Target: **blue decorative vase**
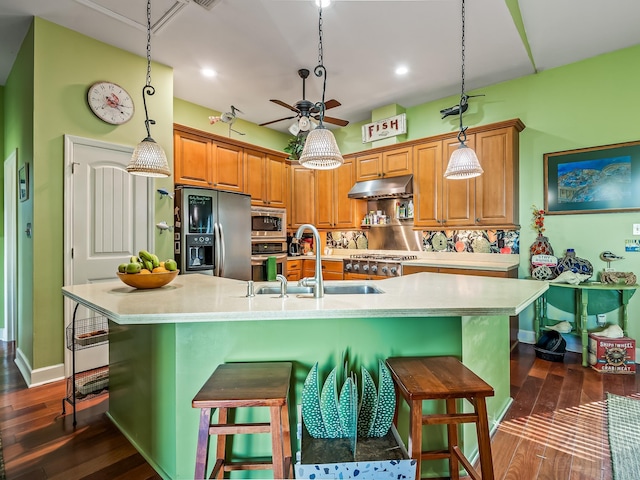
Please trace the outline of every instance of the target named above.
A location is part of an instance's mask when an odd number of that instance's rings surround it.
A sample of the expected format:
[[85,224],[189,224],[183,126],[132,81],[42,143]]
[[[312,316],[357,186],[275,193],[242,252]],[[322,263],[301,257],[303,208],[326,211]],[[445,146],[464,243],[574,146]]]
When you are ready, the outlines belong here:
[[556,274],[559,275],[566,271],[570,271],[574,273],[592,276],[593,272],[593,268],[590,262],[587,260],[576,256],[574,249],[567,249],[564,256],[559,260],[556,269]]

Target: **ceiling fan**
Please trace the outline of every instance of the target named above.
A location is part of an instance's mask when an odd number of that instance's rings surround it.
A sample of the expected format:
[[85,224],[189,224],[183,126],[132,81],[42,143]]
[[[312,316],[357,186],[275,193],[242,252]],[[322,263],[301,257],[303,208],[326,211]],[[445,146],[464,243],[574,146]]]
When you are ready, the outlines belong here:
[[[286,120],[298,118],[298,127],[299,131],[308,131],[311,127],[311,119],[320,120],[320,111],[314,102],[307,100],[305,94],[305,82],[311,72],[307,69],[299,69],[298,74],[303,81],[302,90],[302,99],[292,106],[280,100],[272,99],[270,101],[286,108],[297,114],[260,124],[260,126],[264,126]],[[345,127],[350,122],[337,118],[324,116],[322,121]],[[337,107],[342,104],[333,98],[325,103],[325,110]]]

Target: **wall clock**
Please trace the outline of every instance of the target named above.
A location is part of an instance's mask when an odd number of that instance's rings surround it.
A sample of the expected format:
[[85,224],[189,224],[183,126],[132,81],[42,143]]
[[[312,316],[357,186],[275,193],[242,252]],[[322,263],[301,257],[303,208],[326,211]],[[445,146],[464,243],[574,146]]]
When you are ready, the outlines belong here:
[[134,104],[132,99],[128,92],[120,86],[115,83],[104,81],[94,83],[89,89],[87,96],[88,105],[96,116],[107,123],[117,125],[125,123],[133,117],[134,109]]

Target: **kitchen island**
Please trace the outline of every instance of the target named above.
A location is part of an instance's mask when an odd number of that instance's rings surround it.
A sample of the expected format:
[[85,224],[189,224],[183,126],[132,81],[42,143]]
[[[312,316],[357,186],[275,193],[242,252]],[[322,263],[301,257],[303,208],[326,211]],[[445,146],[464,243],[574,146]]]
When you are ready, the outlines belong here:
[[[119,282],[69,286],[62,289],[65,296],[109,318],[110,395],[109,414],[113,421],[165,479],[187,479],[193,477],[199,411],[190,408],[192,398],[219,363],[240,361],[294,361],[291,406],[299,404],[302,385],[311,366],[318,360],[322,378],[346,356],[356,369],[364,366],[375,375],[377,360],[392,356],[431,355],[455,355],[493,387],[496,395],[488,400],[489,421],[494,428],[509,405],[509,342],[508,317],[519,313],[548,289],[546,282],[425,273],[366,283],[382,290],[380,294],[327,295],[319,300],[306,295],[283,298],[273,295],[246,296],[246,282],[201,275],[180,275],[170,285],[154,290],[135,290]],[[238,441],[239,452],[268,455],[270,451],[268,438]],[[465,439],[465,450],[476,448],[472,435]],[[400,430],[406,431],[406,414],[402,411]],[[262,419],[262,412],[248,413],[252,420]],[[297,420],[296,408],[292,408],[292,423]]]

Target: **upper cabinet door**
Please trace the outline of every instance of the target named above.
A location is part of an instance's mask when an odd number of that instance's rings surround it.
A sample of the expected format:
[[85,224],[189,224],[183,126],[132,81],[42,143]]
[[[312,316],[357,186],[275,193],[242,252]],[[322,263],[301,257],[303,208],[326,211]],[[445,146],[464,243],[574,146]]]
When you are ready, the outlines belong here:
[[251,194],[251,205],[264,205],[265,189],[264,167],[265,157],[264,153],[254,150],[244,149],[245,161],[246,176],[245,189],[245,193]]
[[213,187],[216,188],[231,191],[240,192],[244,192],[243,165],[243,148],[235,145],[220,143],[214,143],[212,156],[213,160]]
[[[443,179],[443,215],[445,227],[462,226],[471,226],[475,225],[475,178],[465,179]],[[446,167],[453,151],[457,149],[459,145],[457,138],[443,140],[443,174],[446,169]],[[475,148],[475,141],[473,135],[468,135],[466,145],[471,148]]]
[[302,166],[292,165],[290,168],[292,180],[291,181],[292,189],[291,202],[289,214],[291,218],[291,228],[297,228],[303,224],[314,223],[315,219],[315,208],[314,204],[315,198],[315,171]]
[[421,227],[440,227],[443,223],[442,193],[443,175],[442,141],[436,141],[415,145],[413,153],[413,169],[414,175],[413,179],[414,193],[414,225]]
[[185,132],[174,132],[174,151],[175,183],[180,184],[211,188],[212,167],[211,152],[212,145],[209,139],[193,134]]
[[365,200],[359,200],[348,198],[348,193],[355,183],[355,167],[352,161],[345,159],[344,165],[334,170],[334,202],[335,206],[334,213],[334,228],[359,228],[367,206]]
[[389,177],[411,174],[412,172],[412,148],[410,147],[401,148],[387,151],[382,153],[382,176]]
[[267,154],[265,160],[265,165],[267,184],[265,188],[266,192],[266,197],[269,207],[285,208],[287,206],[288,186],[287,179],[286,162],[281,158],[275,158]]
[[375,154],[361,155],[356,157],[355,161],[356,163],[356,175],[357,181],[363,181],[376,179],[381,176],[381,156],[380,152]]
[[476,178],[476,224],[481,225],[517,225],[518,200],[517,175],[518,166],[517,162],[518,154],[518,136],[512,127],[508,127],[492,131],[475,133],[476,147],[476,152],[485,174]]

